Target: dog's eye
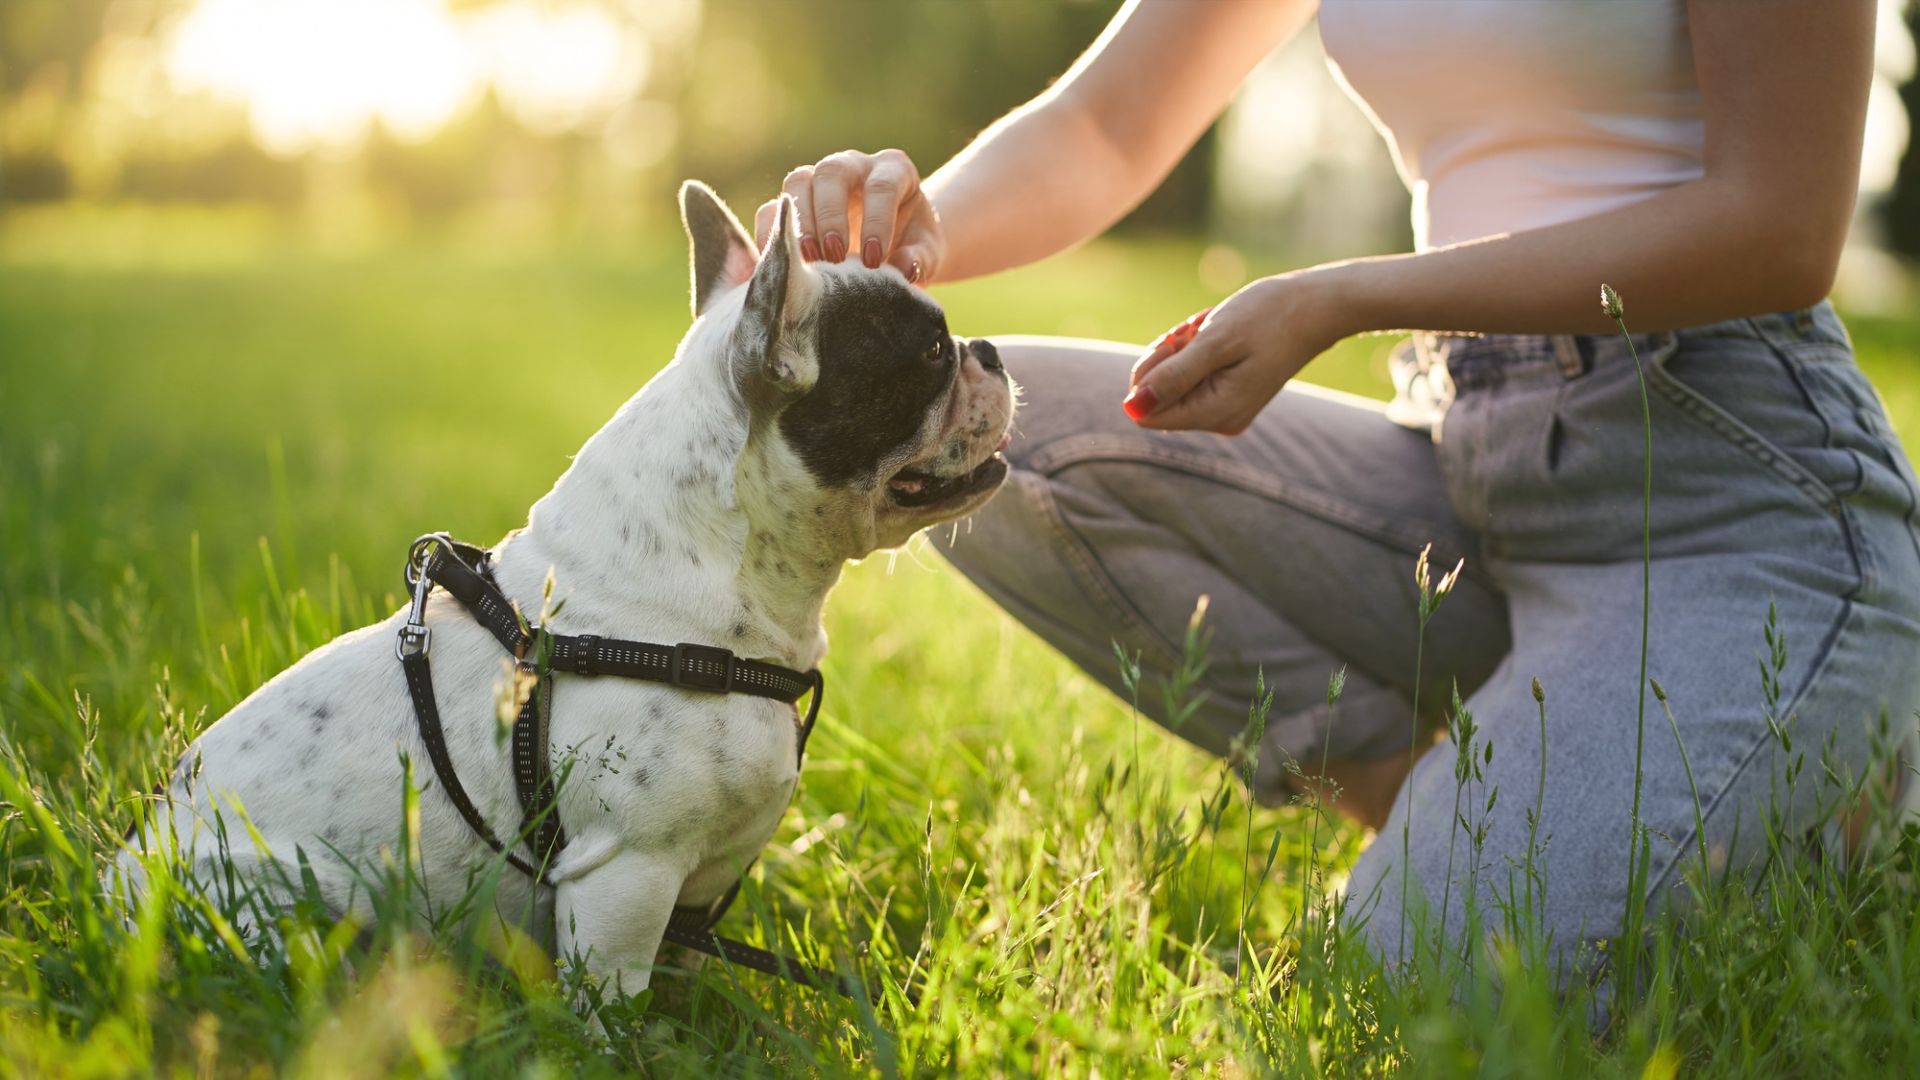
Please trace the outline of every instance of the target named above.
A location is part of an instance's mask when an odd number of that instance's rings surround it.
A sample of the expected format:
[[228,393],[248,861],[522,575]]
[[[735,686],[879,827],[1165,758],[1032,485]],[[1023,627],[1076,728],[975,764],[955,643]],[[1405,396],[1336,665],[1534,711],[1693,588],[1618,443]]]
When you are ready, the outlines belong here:
[[936,339],[923,355],[924,359],[931,363],[939,363],[946,357],[945,339]]

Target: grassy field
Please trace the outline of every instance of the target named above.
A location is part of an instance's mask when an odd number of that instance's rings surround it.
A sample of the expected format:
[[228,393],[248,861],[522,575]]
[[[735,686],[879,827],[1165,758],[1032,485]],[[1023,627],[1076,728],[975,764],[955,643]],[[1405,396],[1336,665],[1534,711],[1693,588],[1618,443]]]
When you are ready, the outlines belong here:
[[[510,944],[465,934],[437,944],[400,916],[244,947],[206,898],[166,889],[128,926],[96,896],[95,878],[133,807],[191,736],[281,667],[337,632],[391,612],[406,541],[435,527],[487,542],[517,524],[581,441],[665,360],[686,323],[683,249],[668,236],[642,254],[494,255],[459,247],[321,258],[197,223],[19,222],[0,238],[0,1062],[0,1075],[761,1074],[1157,1075],[1179,1073],[1605,1075],[1907,1073],[1920,1061],[1920,906],[1911,903],[1915,840],[1866,870],[1774,869],[1758,895],[1714,892],[1689,926],[1656,922],[1641,991],[1620,1002],[1601,1036],[1535,972],[1539,944],[1522,933],[1482,959],[1462,990],[1434,963],[1388,979],[1326,926],[1324,893],[1366,838],[1305,806],[1252,813],[1224,768],[1133,715],[997,611],[921,546],[852,568],[830,606],[829,699],[799,797],[724,929],[760,941],[781,934],[876,986],[872,1002],[844,1003],[720,969],[662,972],[649,999],[608,1011],[610,1038],[596,1040],[568,1005],[571,989]],[[1197,275],[1197,246],[1143,242],[1092,248],[1017,276],[941,291],[960,332],[1063,332],[1141,341],[1215,297]],[[1905,438],[1920,441],[1920,322],[1859,319],[1854,332]],[[1308,372],[1317,382],[1381,395],[1386,340],[1349,342]]]

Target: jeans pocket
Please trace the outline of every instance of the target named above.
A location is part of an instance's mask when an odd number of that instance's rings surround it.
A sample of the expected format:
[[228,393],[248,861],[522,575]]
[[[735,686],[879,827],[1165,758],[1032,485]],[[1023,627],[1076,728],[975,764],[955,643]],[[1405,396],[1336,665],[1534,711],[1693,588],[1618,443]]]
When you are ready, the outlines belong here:
[[1859,459],[1830,445],[1832,431],[1821,409],[1809,397],[1790,360],[1767,343],[1753,339],[1719,340],[1694,347],[1683,334],[1662,336],[1644,365],[1649,388],[1699,426],[1734,448],[1756,466],[1782,480],[1825,513],[1839,514],[1841,497],[1859,485]]

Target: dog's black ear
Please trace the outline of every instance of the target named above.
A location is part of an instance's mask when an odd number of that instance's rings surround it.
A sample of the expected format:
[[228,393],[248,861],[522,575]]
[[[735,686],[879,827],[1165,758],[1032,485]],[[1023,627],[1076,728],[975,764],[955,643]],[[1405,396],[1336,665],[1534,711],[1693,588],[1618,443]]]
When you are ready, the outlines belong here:
[[697,180],[686,180],[678,191],[682,217],[691,245],[691,287],[693,312],[697,316],[706,310],[711,300],[721,292],[747,281],[754,272],[756,259],[751,239],[738,220],[709,186]]
[[741,317],[735,332],[735,353],[739,362],[758,369],[760,376],[785,393],[803,392],[812,385],[817,374],[817,361],[806,349],[785,347],[782,338],[789,320],[798,316],[796,294],[808,286],[799,248],[796,205],[792,197],[783,193],[779,198],[765,248],[749,283]]

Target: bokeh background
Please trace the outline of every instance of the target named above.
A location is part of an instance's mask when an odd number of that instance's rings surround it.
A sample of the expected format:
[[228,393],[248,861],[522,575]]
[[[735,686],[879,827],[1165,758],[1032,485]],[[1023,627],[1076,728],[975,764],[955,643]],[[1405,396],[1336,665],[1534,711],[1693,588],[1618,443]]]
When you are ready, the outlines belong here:
[[[12,0],[0,9],[0,207],[12,252],[33,246],[33,226],[82,206],[120,209],[114,231],[136,252],[143,236],[130,208],[224,210],[247,217],[253,244],[277,229],[332,253],[363,251],[404,237],[455,240],[492,255],[560,243],[642,250],[658,242],[678,178],[701,175],[746,205],[765,197],[787,167],[844,146],[902,146],[929,170],[980,128],[1061,71],[1114,11],[1111,0]],[[1221,244],[1206,269],[1218,287],[1238,278],[1249,247],[1297,258],[1405,247],[1405,196],[1364,116],[1337,91],[1311,31],[1264,63],[1234,106],[1160,191],[1122,227],[1204,236]],[[1904,301],[1884,252],[1920,255],[1920,157],[1909,147],[1907,114],[1916,110],[1913,4],[1884,0],[1856,248],[1843,286],[1860,304]]]

